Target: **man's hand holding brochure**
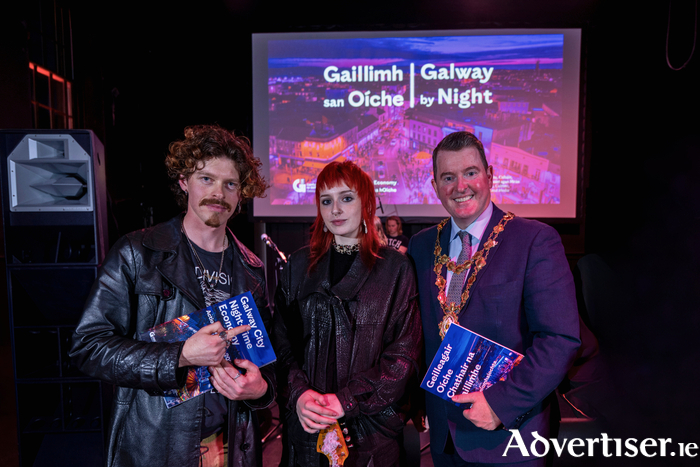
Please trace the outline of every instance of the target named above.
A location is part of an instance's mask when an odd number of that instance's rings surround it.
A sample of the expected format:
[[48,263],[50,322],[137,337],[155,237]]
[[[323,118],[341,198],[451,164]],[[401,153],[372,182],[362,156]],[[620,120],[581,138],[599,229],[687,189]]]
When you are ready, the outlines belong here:
[[[196,396],[225,386],[217,383],[212,385],[210,367],[219,382],[227,378],[236,380],[244,376],[247,371],[253,371],[275,361],[276,357],[263,322],[250,292],[246,292],[195,312],[169,321],[141,333],[140,338],[145,341],[174,343],[194,338],[193,350],[183,362],[189,367],[185,386],[177,390],[166,391],[164,398],[167,407],[173,407]],[[257,393],[258,388],[246,387],[244,380],[235,385],[235,391],[223,394],[231,399],[240,399]],[[233,330],[240,327],[247,327],[248,329],[234,336],[239,329]],[[248,361],[255,365],[250,365],[244,361]],[[222,358],[216,359],[219,354]]]
[[[486,389],[499,381],[507,379],[509,372],[522,361],[523,355],[456,324],[451,324],[420,386],[430,393],[465,409],[465,417],[482,429],[494,430],[501,423],[495,413],[491,410],[482,393]],[[471,393],[480,393],[467,396],[463,396]]]

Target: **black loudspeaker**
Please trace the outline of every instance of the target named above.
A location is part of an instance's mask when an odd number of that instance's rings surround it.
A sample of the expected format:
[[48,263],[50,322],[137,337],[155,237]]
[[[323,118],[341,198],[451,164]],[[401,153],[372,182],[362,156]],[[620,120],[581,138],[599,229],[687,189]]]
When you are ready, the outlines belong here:
[[103,145],[90,130],[1,130],[0,135],[0,159],[6,272],[15,379],[20,462],[22,466],[57,466],[102,465],[111,387],[82,374],[73,367],[68,356],[73,331],[79,320],[85,301],[107,248],[106,193]]

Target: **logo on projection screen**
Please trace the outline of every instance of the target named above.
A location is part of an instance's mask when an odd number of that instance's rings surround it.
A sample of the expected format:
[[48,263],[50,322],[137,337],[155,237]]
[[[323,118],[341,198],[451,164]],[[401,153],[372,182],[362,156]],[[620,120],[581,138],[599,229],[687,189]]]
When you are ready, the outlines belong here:
[[305,183],[305,179],[294,179],[292,186],[294,191],[298,193],[308,193],[315,192],[315,188],[316,184],[314,183]]

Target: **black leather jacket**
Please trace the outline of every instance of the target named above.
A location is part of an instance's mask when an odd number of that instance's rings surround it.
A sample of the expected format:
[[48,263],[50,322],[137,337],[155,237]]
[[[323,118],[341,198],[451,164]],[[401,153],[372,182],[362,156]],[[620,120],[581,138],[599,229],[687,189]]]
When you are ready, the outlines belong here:
[[[203,397],[198,397],[170,409],[166,408],[162,395],[164,390],[183,387],[182,372],[176,372],[183,343],[155,343],[139,341],[137,335],[156,325],[205,307],[203,295],[195,275],[191,255],[181,233],[182,215],[155,227],[131,233],[121,238],[109,252],[98,274],[75,334],[70,355],[84,373],[116,385],[106,465],[111,466],[199,466],[201,425],[203,418]],[[229,401],[228,409],[229,447],[229,466],[253,466],[262,464],[257,421],[252,408],[263,408],[273,401],[275,392],[274,369],[267,366],[261,370],[268,383],[268,393],[259,400],[242,403]],[[250,289],[267,328],[272,317],[268,305],[262,262],[230,233],[234,251],[231,272],[234,296]]]
[[401,405],[405,400],[408,379],[417,371],[417,360],[422,350],[422,334],[414,270],[407,257],[392,249],[383,248],[373,268],[369,271],[358,254],[343,280],[330,287],[330,254],[325,254],[311,274],[307,274],[309,247],[292,254],[281,276],[275,299],[276,308],[275,323],[279,381],[289,386],[280,390],[288,400],[287,427],[292,444],[290,451],[290,465],[318,465],[316,446],[317,435],[309,435],[303,431],[295,411],[297,400],[309,388],[325,394],[333,389],[326,387],[329,378],[327,372],[335,365],[337,396],[344,410],[355,446],[371,452],[350,454],[345,465],[387,465],[380,454],[372,451],[372,446],[386,446],[386,439],[395,439],[403,428],[406,417]]

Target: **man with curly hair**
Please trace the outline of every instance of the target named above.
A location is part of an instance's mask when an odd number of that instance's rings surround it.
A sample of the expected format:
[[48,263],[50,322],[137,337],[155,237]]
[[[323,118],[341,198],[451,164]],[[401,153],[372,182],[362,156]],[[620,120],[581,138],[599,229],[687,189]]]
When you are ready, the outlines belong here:
[[[261,465],[262,459],[255,409],[264,408],[275,399],[274,370],[268,366],[261,369],[248,360],[236,360],[231,364],[222,357],[233,336],[251,328],[243,326],[227,331],[217,322],[202,329],[182,343],[156,343],[139,340],[138,335],[152,327],[250,290],[267,328],[271,321],[262,262],[227,229],[227,223],[239,210],[241,201],[264,195],[267,185],[259,173],[260,161],[254,157],[247,141],[218,126],[196,126],[185,129],[185,139],[171,144],[165,161],[177,200],[186,213],[164,223],[126,235],[109,252],[101,268],[74,336],[71,356],[83,372],[116,385],[106,464],[110,466],[224,466]],[[208,366],[216,392],[193,398],[168,409],[163,399],[163,392],[184,387],[188,367]]]

